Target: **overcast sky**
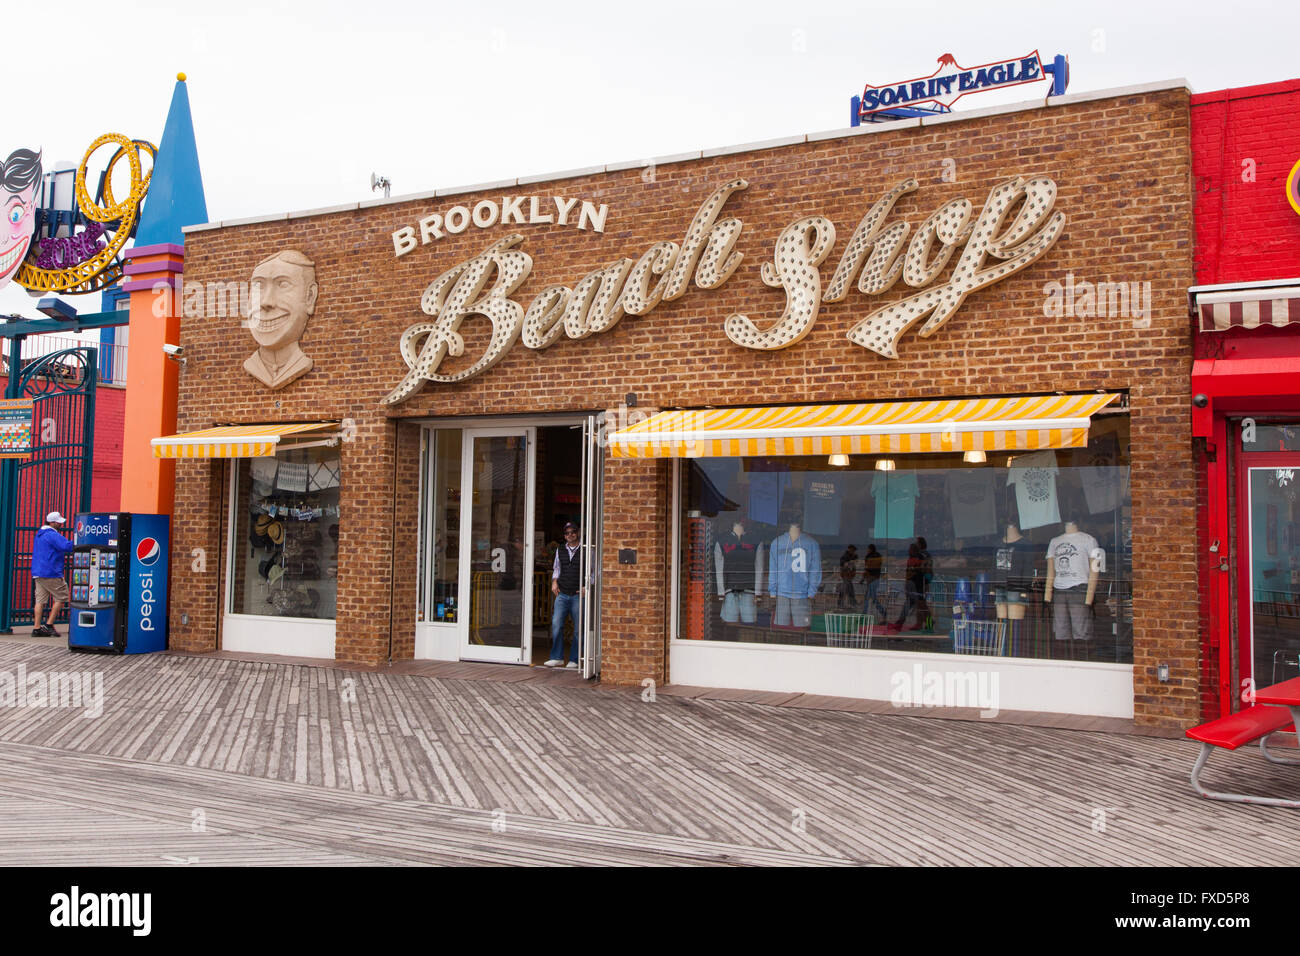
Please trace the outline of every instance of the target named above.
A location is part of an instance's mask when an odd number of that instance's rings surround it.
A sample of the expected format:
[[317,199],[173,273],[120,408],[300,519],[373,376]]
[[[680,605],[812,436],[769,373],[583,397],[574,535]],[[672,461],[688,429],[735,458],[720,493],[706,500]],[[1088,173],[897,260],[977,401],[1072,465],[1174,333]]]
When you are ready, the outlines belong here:
[[[497,2],[467,3],[228,0],[194,7],[174,0],[112,4],[63,0],[47,31],[38,18],[22,36],[8,30],[9,76],[19,84],[3,125],[2,156],[19,147],[43,148],[48,169],[58,159],[78,160],[96,135],[113,131],[158,142],[177,71],[186,71],[209,214],[214,221],[371,199],[370,173],[388,176],[397,195],[663,155],[847,126],[850,98],[864,87],[929,75],[944,52],[966,67],[1037,51],[1070,56],[1072,93],[1184,77],[1197,92],[1288,79],[1300,74],[1296,58],[1300,5],[1293,0],[1217,2],[961,3],[945,0],[880,3],[748,0],[744,3]],[[1041,96],[1045,83],[963,98],[958,111]],[[0,292],[0,312],[33,315],[33,301],[13,284]],[[98,296],[72,299],[81,311],[98,311]],[[95,54],[74,52],[83,39]]]

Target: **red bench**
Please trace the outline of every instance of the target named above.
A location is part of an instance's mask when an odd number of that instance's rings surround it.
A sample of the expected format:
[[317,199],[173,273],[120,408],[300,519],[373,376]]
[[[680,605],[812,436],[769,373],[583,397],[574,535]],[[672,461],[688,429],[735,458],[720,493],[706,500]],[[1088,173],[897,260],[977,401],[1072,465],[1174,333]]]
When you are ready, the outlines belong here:
[[1274,733],[1295,730],[1289,711],[1283,707],[1261,705],[1257,704],[1236,713],[1187,730],[1186,736],[1202,743],[1202,748],[1191,773],[1191,783],[1197,793],[1207,798],[1234,802],[1300,808],[1300,801],[1208,791],[1199,781],[1199,775],[1214,747],[1233,750],[1259,739],[1262,753],[1269,761],[1277,763],[1293,763],[1297,762],[1273,756],[1267,749],[1267,740]]

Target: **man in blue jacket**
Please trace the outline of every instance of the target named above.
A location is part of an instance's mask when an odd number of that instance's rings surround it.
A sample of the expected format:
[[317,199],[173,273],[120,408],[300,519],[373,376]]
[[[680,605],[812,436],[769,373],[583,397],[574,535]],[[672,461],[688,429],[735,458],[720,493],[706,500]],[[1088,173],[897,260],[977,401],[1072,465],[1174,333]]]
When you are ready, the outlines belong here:
[[[69,601],[68,589],[64,575],[65,555],[75,547],[55,526],[66,524],[66,520],[58,511],[47,514],[45,523],[36,535],[32,560],[32,574],[35,585],[35,603],[33,620],[36,626],[31,633],[35,636],[58,636],[54,624],[63,605]],[[42,613],[48,596],[53,603],[47,624],[41,624]]]

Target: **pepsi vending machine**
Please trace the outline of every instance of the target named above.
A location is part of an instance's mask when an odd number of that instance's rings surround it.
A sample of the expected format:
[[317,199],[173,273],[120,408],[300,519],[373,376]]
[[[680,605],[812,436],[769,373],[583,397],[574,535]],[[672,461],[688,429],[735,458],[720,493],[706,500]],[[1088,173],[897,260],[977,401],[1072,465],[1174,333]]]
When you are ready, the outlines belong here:
[[71,650],[117,653],[141,653],[166,650],[168,626],[167,605],[168,583],[169,515],[121,513],[78,514],[74,527],[70,616],[68,645]]

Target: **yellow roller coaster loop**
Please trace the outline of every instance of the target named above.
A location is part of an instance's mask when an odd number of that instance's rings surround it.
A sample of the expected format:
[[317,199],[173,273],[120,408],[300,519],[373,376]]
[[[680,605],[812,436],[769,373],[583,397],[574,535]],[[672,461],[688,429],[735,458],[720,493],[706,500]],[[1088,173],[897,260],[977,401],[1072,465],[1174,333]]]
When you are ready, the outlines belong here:
[[[103,288],[121,279],[122,271],[119,255],[131,237],[142,202],[148,189],[157,148],[148,142],[133,140],[121,134],[109,133],[97,138],[88,148],[76,173],[75,197],[82,214],[92,222],[117,223],[109,242],[91,258],[66,268],[46,269],[36,265],[35,246],[14,277],[18,284],[34,292],[89,293]],[[86,188],[87,166],[94,153],[105,144],[116,144],[117,148],[104,171],[102,207],[92,200]],[[111,186],[113,169],[123,156],[128,161],[131,175],[129,195],[120,202],[115,201]],[[142,149],[150,153],[150,170],[143,173],[139,154]]]

